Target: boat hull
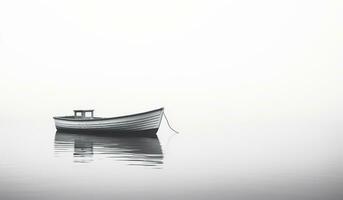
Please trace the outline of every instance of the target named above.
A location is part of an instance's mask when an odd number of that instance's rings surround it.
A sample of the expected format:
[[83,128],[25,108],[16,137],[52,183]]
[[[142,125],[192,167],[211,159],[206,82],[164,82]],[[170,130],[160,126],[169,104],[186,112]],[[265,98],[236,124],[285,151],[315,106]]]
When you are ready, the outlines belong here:
[[99,134],[110,134],[130,136],[131,135],[135,136],[140,135],[144,136],[155,135],[159,128],[160,124],[163,114],[163,108],[151,111],[132,115],[123,116],[111,118],[97,118],[83,119],[79,119],[72,117],[54,117],[56,129],[60,131],[71,133]]

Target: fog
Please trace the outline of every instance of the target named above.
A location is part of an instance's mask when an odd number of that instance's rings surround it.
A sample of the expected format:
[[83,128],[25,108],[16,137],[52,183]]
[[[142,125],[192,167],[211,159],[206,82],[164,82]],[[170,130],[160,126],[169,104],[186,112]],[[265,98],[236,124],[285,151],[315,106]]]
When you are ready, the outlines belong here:
[[[342,2],[332,0],[326,1],[208,1],[202,0],[148,1],[67,0],[53,1],[43,0],[21,1],[0,1],[0,132],[2,137],[0,170],[2,196],[7,199],[47,197],[64,198],[89,198],[90,193],[105,198],[111,198],[113,194],[123,198],[139,198],[146,176],[149,180],[144,189],[148,198],[204,198],[269,199],[341,199],[343,153],[342,152],[343,50]],[[109,117],[145,111],[163,106],[171,125],[181,133],[173,136],[164,121],[158,133],[164,151],[163,164],[158,172],[121,165],[112,173],[113,164],[119,162],[94,153],[90,163],[82,165],[74,163],[73,148],[65,151],[60,157],[54,154],[54,139],[55,131],[52,116],[71,115],[73,109],[95,109],[95,116]],[[122,185],[116,190],[113,184],[116,178]],[[108,188],[99,188],[98,182],[110,184]],[[56,188],[71,192],[62,195]]]

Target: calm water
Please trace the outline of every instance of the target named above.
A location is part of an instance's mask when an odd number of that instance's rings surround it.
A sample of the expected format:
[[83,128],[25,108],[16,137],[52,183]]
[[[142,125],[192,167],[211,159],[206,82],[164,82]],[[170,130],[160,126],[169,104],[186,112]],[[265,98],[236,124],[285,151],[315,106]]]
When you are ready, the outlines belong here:
[[205,125],[192,123],[186,129],[182,123],[179,129],[185,129],[179,134],[173,134],[163,122],[156,138],[114,138],[56,133],[51,116],[47,114],[39,118],[13,118],[4,122],[1,127],[0,159],[0,199],[280,199],[339,200],[343,198],[342,138],[338,127],[332,127],[329,122],[316,123],[306,121],[284,125],[273,125],[253,123],[249,127],[244,124],[227,124],[228,130],[220,126],[204,130]]

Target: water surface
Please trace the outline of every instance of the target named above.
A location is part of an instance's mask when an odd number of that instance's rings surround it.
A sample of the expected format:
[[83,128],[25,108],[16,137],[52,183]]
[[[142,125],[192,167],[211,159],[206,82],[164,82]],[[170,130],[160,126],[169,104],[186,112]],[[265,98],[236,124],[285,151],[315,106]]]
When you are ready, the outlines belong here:
[[[254,123],[247,127],[240,124],[227,124],[227,130],[220,127],[204,130],[204,125],[188,126],[179,134],[174,134],[163,120],[157,138],[143,138],[109,137],[82,135],[73,135],[56,132],[51,117],[47,114],[39,118],[25,119],[15,118],[1,125],[0,166],[0,199],[135,199],[296,199],[303,200],[326,199],[339,200],[343,198],[342,138],[337,128],[331,128],[323,123],[315,124],[304,121],[286,126],[276,126]],[[23,126],[17,126],[20,121]]]

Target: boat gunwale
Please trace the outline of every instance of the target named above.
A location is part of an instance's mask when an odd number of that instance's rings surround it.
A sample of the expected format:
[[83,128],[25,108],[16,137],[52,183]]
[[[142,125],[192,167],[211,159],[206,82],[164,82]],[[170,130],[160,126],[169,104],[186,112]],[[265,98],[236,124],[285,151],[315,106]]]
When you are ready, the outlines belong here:
[[67,118],[68,117],[74,117],[72,116],[63,116],[53,117],[53,119],[63,120],[68,121],[102,121],[107,120],[118,119],[123,118],[136,116],[150,113],[159,111],[163,111],[164,109],[164,107],[161,108],[149,111],[133,114],[120,116],[116,117],[100,118],[95,118],[83,119]]

